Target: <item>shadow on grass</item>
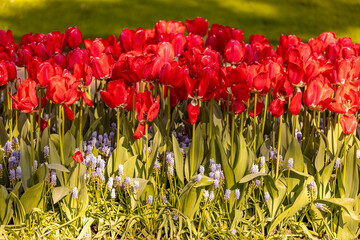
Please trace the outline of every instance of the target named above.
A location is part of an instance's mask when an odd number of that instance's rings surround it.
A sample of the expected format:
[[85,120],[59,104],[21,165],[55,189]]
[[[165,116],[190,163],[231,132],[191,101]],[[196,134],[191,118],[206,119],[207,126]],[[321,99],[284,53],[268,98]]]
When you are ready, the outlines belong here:
[[14,36],[18,41],[23,34],[30,32],[39,32],[46,33],[56,30],[63,32],[69,26],[76,26],[80,28],[85,38],[106,37],[111,34],[119,35],[123,28],[130,28],[134,29],[138,27],[152,28],[158,20],[180,20],[184,22],[186,18],[193,18],[197,16],[201,16],[209,20],[210,24],[217,23],[243,29],[246,41],[251,34],[261,34],[266,36],[272,44],[277,44],[281,34],[294,34],[300,37],[306,42],[309,37],[314,37],[325,31],[334,31],[339,36],[351,36],[355,42],[360,42],[360,14],[360,4],[355,0],[348,1],[342,0],[331,1],[309,0],[244,0],[240,1],[232,0],[213,0],[203,1],[185,0],[181,1],[161,0],[130,0],[84,1],[77,0],[69,1],[39,1],[28,4],[13,3],[9,1],[0,6],[0,13],[4,12],[7,14],[0,14],[0,28],[8,28],[13,30]]

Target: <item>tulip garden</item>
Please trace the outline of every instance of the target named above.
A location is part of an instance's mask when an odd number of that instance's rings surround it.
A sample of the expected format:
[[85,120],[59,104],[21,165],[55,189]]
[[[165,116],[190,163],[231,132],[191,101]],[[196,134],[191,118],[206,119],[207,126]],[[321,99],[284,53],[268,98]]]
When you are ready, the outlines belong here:
[[158,21],[152,29],[124,29],[118,37],[113,35],[106,38],[84,39],[78,27],[70,27],[64,32],[25,34],[19,43],[15,43],[11,30],[0,30],[0,86],[1,90],[0,125],[0,239],[306,239],[357,239],[360,234],[360,129],[358,123],[360,104],[360,44],[352,42],[351,37],[337,38],[335,33],[325,32],[304,42],[295,35],[280,35],[278,46],[272,46],[265,36],[255,34],[245,41],[242,30],[216,24],[209,25],[208,20],[199,17],[184,21]]

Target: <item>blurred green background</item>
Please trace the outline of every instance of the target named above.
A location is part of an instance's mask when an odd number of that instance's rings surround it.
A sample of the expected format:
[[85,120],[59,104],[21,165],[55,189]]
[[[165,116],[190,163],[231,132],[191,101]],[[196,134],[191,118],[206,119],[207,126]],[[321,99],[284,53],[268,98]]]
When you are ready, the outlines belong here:
[[294,34],[298,36],[304,41],[316,36],[325,31],[334,31],[338,37],[351,37],[354,42],[360,42],[360,0],[206,0],[179,0],[175,1],[169,0],[107,0],[103,1],[85,0],[47,0],[0,0],[0,29],[11,29],[18,42],[22,35],[29,32],[37,32],[46,33],[56,30],[64,32],[68,26],[75,26],[79,27],[85,38],[106,37],[113,33],[117,38],[124,28],[152,28],[158,20],[179,20],[183,21],[187,18],[193,18],[201,16],[209,20],[209,24],[217,23],[243,29],[246,43],[250,34],[261,34],[266,36],[272,44],[277,44],[281,34]]

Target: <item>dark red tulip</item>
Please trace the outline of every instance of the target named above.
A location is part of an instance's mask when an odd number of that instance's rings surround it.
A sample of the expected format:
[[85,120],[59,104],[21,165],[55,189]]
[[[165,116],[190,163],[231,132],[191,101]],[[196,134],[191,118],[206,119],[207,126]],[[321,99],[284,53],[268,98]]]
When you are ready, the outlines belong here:
[[76,27],[70,27],[66,30],[65,35],[65,46],[67,46],[72,49],[77,48],[82,42],[82,34],[80,30]]
[[205,20],[201,17],[197,17],[194,19],[186,19],[185,23],[188,33],[190,33],[198,35],[202,37],[203,37],[207,34],[208,28],[208,20]]
[[269,113],[270,111],[273,115],[273,116],[277,118],[281,116],[284,112],[284,110],[285,100],[278,98],[277,98],[270,104],[269,109]]
[[0,62],[0,86],[2,86],[6,85],[8,81],[9,81],[7,68],[5,63],[4,62]]
[[232,64],[238,64],[243,60],[245,49],[245,44],[240,42],[236,40],[230,40],[227,44],[224,51],[224,56],[226,61]]

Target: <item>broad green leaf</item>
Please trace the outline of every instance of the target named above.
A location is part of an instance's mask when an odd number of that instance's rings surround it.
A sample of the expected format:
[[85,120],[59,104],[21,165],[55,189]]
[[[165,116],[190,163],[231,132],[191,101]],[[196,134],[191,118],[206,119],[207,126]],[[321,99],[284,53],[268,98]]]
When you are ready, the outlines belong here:
[[63,154],[64,154],[65,163],[68,164],[74,160],[71,157],[73,154],[75,150],[75,139],[73,135],[69,132],[67,132],[64,137],[63,146],[63,150],[64,150]]
[[324,204],[331,205],[335,205],[340,207],[346,211],[354,221],[360,221],[359,216],[355,213],[353,209],[355,205],[355,200],[351,198],[331,198],[327,199],[323,199],[315,200],[315,202],[326,203]]
[[190,187],[190,189],[182,196],[180,196],[180,200],[182,204],[182,210],[183,214],[189,218],[191,220],[192,220],[195,213],[198,209],[199,208],[202,197],[204,190],[203,188],[198,188]]
[[181,151],[177,140],[175,136],[173,134],[172,137],[173,148],[175,164],[176,175],[182,184],[183,186],[184,182],[184,157]]
[[328,131],[327,136],[329,142],[329,146],[328,147],[330,152],[333,156],[337,154],[340,149],[341,145],[340,141],[339,140],[340,133],[341,131],[339,123],[335,123],[335,121],[331,121],[330,126]]
[[8,195],[7,189],[4,186],[0,185],[0,222],[2,226],[3,222],[3,221],[5,218],[7,208],[9,207],[6,202]]
[[344,162],[344,168],[345,180],[344,184],[345,190],[345,197],[355,198],[358,194],[359,188],[359,172],[356,160],[356,151],[355,144],[348,152],[346,160],[346,167]]
[[[59,154],[55,145],[53,142],[53,140],[49,141],[49,162],[50,164],[53,163],[60,165],[61,165],[61,160]],[[62,173],[57,171],[56,174],[58,179],[62,186],[64,185],[64,178]]]
[[70,172],[67,168],[62,165],[58,163],[51,163],[47,164],[47,167],[50,169],[57,170],[63,172]]
[[320,139],[320,144],[317,155],[315,159],[315,167],[317,171],[318,172],[319,172],[323,169],[324,165],[325,157],[324,159],[325,151],[325,144],[323,139],[321,137]]
[[238,151],[236,152],[237,158],[234,164],[234,171],[235,181],[238,182],[240,181],[249,169],[253,163],[254,159],[252,154],[250,154],[250,152],[243,136],[240,133],[240,137],[237,137],[237,141],[236,142]]
[[298,171],[302,172],[304,169],[304,160],[300,145],[298,141],[295,138],[289,137],[293,139],[292,140],[285,155],[284,162],[286,167],[287,165],[287,163],[290,158],[293,158],[293,168]]
[[135,198],[135,193],[132,193],[131,196],[131,205],[132,209],[136,209],[135,208],[139,202],[140,197],[141,197],[146,186],[149,181],[149,180],[144,179],[140,178],[135,178],[131,179],[134,181],[138,181],[139,183],[139,188],[137,192],[136,191],[136,196]]
[[40,208],[42,209],[43,194],[44,186],[45,181],[43,181],[39,183],[26,190],[22,196],[21,196],[20,200],[24,208],[26,214],[30,213],[30,211],[34,208]]
[[286,195],[287,189],[284,183],[278,179],[275,183],[278,190],[278,195],[272,195],[272,191],[269,191],[271,197],[268,202],[269,207],[270,211],[270,215],[272,219],[274,218],[281,207]]
[[30,186],[30,181],[32,177],[33,165],[32,159],[31,156],[31,147],[27,145],[23,139],[20,139],[20,150],[21,148],[20,155],[20,162],[19,164],[21,168],[21,175],[22,183],[24,190],[27,190]]
[[68,195],[70,191],[68,186],[59,186],[61,187],[56,187],[51,190],[52,194],[52,196],[54,204],[55,204],[63,198]]
[[234,173],[228,162],[228,158],[225,153],[224,149],[219,139],[220,138],[215,137],[217,138],[212,138],[215,140],[215,144],[216,158],[214,159],[220,159],[221,164],[223,172],[224,172],[226,189],[227,188],[230,189],[234,186],[235,182],[235,178]]
[[128,159],[124,164],[124,176],[127,176],[131,178],[134,176],[135,163],[137,158],[137,154],[136,156],[133,156]]
[[[185,176],[188,181],[192,178],[192,176],[196,173],[202,162],[204,157],[204,141],[202,133],[201,125],[199,123],[195,131],[195,142],[192,142],[191,147],[190,145],[189,153],[186,157],[185,162]],[[194,150],[194,162],[192,162],[192,148],[196,148]]]

